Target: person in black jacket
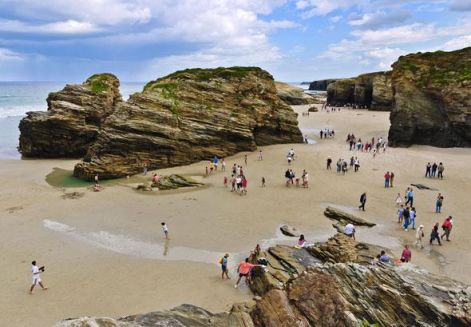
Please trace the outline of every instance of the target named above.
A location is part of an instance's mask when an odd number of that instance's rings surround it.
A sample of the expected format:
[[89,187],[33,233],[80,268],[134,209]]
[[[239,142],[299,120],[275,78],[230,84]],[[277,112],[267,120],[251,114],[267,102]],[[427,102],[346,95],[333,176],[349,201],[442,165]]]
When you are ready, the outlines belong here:
[[367,192],[365,192],[361,194],[360,199],[360,204],[359,209],[363,209],[361,210],[365,211],[365,206],[367,198],[366,193]]

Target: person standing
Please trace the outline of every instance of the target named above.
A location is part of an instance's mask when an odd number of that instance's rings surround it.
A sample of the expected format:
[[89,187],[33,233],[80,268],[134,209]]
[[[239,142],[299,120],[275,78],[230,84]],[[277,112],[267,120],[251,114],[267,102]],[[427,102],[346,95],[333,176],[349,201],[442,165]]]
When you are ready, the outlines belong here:
[[389,187],[390,175],[389,171],[388,170],[384,176],[384,187],[387,188]]
[[248,156],[246,155],[244,155],[244,160],[246,167],[248,163]]
[[331,157],[328,157],[327,160],[327,170],[331,170],[331,165],[332,161]]
[[360,204],[359,209],[363,209],[361,210],[365,211],[365,206],[367,199],[367,197],[366,192],[365,192],[361,194],[360,199]]
[[239,264],[238,269],[239,277],[235,285],[233,286],[237,289],[238,285],[243,277],[245,278],[246,282],[249,282],[250,280],[250,274],[252,269],[257,266],[261,266],[252,264],[249,262],[249,258],[246,258],[245,261],[243,261]]
[[403,212],[404,222],[403,227],[405,231],[408,231],[408,227],[410,224],[410,214],[409,207],[406,207]]
[[443,179],[443,173],[444,169],[445,169],[443,164],[442,163],[441,161],[438,166],[438,176],[437,176],[439,179]]
[[144,164],[143,167],[143,174],[144,176],[147,175],[148,169],[147,164]]
[[438,193],[436,201],[436,208],[435,212],[437,213],[441,213],[441,208],[443,203],[444,197],[440,194],[442,193]]
[[358,172],[360,166],[360,162],[358,158],[356,156],[354,166],[354,171],[357,172]]
[[441,246],[440,236],[439,233],[438,229],[439,227],[439,223],[437,222],[434,226],[431,233],[430,238],[430,245],[432,245],[432,242],[435,240],[437,240],[439,245]]
[[403,202],[402,197],[400,193],[398,193],[395,201],[397,207],[401,206]]
[[426,177],[431,177],[431,167],[432,167],[430,162],[428,162],[426,166],[425,178]]
[[438,167],[436,163],[434,162],[433,166],[432,164],[431,177],[435,177],[436,175],[437,167]]
[[452,217],[450,216],[447,218],[446,218],[442,225],[442,228],[444,232],[441,236],[441,240],[442,239],[446,236],[446,241],[450,241],[449,237],[452,229]]
[[416,212],[415,207],[412,207],[409,212],[409,214],[410,224],[412,225],[412,229],[415,230],[416,228]]
[[416,232],[416,240],[415,245],[420,247],[422,250],[424,247],[423,243],[424,231],[424,226],[422,225],[420,225],[418,230]]
[[169,239],[168,234],[168,227],[165,222],[162,222],[161,224],[162,230],[164,234],[166,239],[168,240]]
[[397,211],[398,223],[402,223],[403,222],[404,214],[404,208],[402,204],[401,204]]
[[265,187],[266,185],[266,181],[265,177],[262,177],[262,187]]
[[223,280],[225,275],[227,279],[231,279],[230,278],[228,274],[228,259],[229,255],[227,252],[220,260],[221,268],[222,272],[221,276]]
[[263,154],[261,149],[260,148],[258,155],[258,159],[259,161],[263,160]]
[[224,157],[221,161],[222,171],[225,172],[226,167],[226,163],[224,159]]
[[411,260],[411,250],[410,250],[408,245],[405,245],[405,246],[402,252],[401,257],[401,262],[410,262]]
[[32,274],[32,285],[31,285],[29,293],[32,294],[33,294],[33,289],[38,283],[43,290],[47,290],[48,288],[42,284],[42,279],[41,281],[40,273],[44,272],[44,267],[38,267],[36,262],[34,259],[32,262],[32,270],[31,268]]

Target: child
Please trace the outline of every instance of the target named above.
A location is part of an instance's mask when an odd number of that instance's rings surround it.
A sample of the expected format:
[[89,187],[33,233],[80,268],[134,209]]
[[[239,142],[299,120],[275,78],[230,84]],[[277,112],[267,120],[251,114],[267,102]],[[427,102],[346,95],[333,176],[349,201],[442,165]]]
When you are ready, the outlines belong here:
[[162,222],[161,224],[164,235],[165,233],[165,238],[168,240],[169,239],[168,234],[168,228],[165,222]]
[[424,237],[424,225],[420,225],[419,228],[416,233],[416,240],[415,245],[420,247],[422,249],[424,248],[423,241],[422,241]]
[[39,284],[43,290],[47,290],[47,287],[44,286],[40,277],[40,273],[44,272],[44,267],[38,267],[36,263],[36,261],[32,261],[32,283],[29,294],[33,294],[33,290],[36,285]]
[[262,177],[262,187],[265,187],[266,182],[265,177]]

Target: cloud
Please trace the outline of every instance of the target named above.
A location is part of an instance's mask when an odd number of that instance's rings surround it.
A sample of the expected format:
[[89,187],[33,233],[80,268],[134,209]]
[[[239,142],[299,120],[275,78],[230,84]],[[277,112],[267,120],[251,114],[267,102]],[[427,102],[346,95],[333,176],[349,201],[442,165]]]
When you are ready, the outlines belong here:
[[82,34],[93,33],[101,30],[92,24],[87,22],[81,22],[73,20],[60,21],[51,23],[35,25],[27,23],[22,22],[17,20],[4,20],[0,19],[0,31],[5,32],[21,33],[40,34]]
[[24,59],[24,56],[18,53],[5,48],[0,48],[0,62],[5,61],[20,61]]
[[453,11],[463,12],[461,11],[471,11],[471,1],[467,0],[455,0],[451,2],[450,9]]
[[329,19],[331,23],[335,23],[339,22],[342,18],[342,16],[334,16]]
[[437,33],[434,24],[425,24],[416,23],[412,24],[382,29],[355,30],[351,34],[356,37],[358,42],[369,45],[382,45],[407,44],[417,42],[423,42],[432,39]]
[[407,54],[407,51],[399,48],[389,48],[376,48],[368,51],[366,55],[371,58],[377,59],[376,60],[377,65],[380,69],[387,70],[391,69],[391,64],[397,60],[399,56]]
[[302,12],[302,18],[308,18],[316,16],[324,16],[339,9],[345,9],[367,2],[367,0],[301,0],[296,2],[296,8]]
[[392,12],[380,11],[371,13],[357,14],[351,14],[349,17],[349,23],[351,26],[363,28],[376,28],[390,25],[394,25],[402,23],[406,21],[411,18],[410,12],[405,10],[397,10]]
[[460,37],[454,38],[444,43],[440,48],[442,50],[451,51],[460,49],[471,46],[471,34],[467,35],[461,36]]

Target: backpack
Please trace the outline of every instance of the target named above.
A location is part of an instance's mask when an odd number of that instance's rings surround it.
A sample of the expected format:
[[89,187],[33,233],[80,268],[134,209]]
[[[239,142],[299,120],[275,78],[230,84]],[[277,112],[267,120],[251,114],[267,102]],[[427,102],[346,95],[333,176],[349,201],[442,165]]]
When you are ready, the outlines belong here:
[[219,264],[222,264],[223,262],[223,258],[220,258],[218,261]]

